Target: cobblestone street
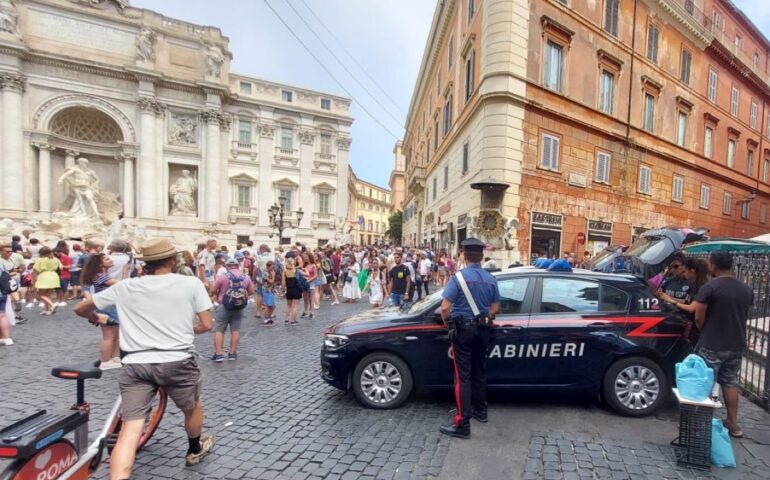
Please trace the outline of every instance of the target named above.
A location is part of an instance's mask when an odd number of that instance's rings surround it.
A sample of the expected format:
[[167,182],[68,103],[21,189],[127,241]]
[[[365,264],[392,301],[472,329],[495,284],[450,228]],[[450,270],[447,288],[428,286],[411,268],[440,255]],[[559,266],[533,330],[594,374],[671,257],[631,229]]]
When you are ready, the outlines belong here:
[[[324,327],[365,308],[363,304],[332,307],[325,302],[318,317],[291,329],[281,323],[269,329],[256,324],[249,309],[237,361],[214,364],[206,358],[212,353],[211,334],[200,336],[197,343],[204,372],[204,400],[206,408],[206,430],[216,434],[215,452],[197,467],[184,467],[185,440],[180,412],[171,404],[156,435],[138,456],[134,479],[217,479],[234,478],[280,479],[503,478],[559,479],[766,478],[770,460],[770,415],[744,400],[740,406],[747,439],[733,442],[740,468],[702,473],[676,468],[668,443],[676,436],[677,409],[672,403],[650,419],[633,419],[615,416],[593,399],[548,399],[492,394],[489,425],[473,424],[473,437],[470,441],[451,440],[438,434],[438,426],[447,421],[453,404],[450,394],[415,397],[398,410],[384,411],[365,409],[352,397],[325,384],[318,375],[320,343]],[[51,366],[90,360],[96,356],[100,332],[67,310],[48,318],[29,313],[30,321],[13,329],[16,346],[0,349],[0,426],[41,408],[63,408],[74,401],[75,384],[49,376]],[[101,380],[87,381],[86,394],[93,407],[91,430],[97,432],[114,399],[117,371],[111,370]],[[96,478],[107,478],[107,467],[103,467]]]

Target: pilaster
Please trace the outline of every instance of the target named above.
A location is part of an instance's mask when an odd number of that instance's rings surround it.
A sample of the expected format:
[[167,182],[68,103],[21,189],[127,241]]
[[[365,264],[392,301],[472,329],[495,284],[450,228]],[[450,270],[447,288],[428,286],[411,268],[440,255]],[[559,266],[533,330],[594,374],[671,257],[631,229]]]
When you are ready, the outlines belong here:
[[2,177],[3,195],[0,195],[0,208],[23,211],[25,203],[24,162],[24,144],[22,94],[24,90],[25,77],[21,73],[11,72],[0,73],[0,88],[2,92],[2,132],[0,136],[2,140]]
[[52,212],[51,197],[51,151],[55,149],[50,144],[44,143],[35,143],[34,145],[38,150],[38,191],[39,211],[47,213]]
[[275,141],[276,127],[272,124],[262,123],[258,125],[259,137],[259,167],[258,202],[257,206],[258,214],[258,226],[267,228],[269,221],[265,210],[270,207],[274,201],[272,182],[272,166],[274,161],[275,149]]
[[156,117],[164,114],[166,107],[154,97],[140,97],[137,103],[140,110],[140,139],[139,156],[137,170],[138,181],[142,186],[142,194],[139,199],[138,210],[139,217],[151,219],[160,218],[160,210],[161,198],[158,193],[163,181],[159,182],[157,158]]
[[204,206],[203,217],[206,222],[217,222],[220,218],[220,197],[221,171],[220,116],[221,112],[217,109],[205,109],[200,112],[202,121],[205,125],[205,148],[203,162],[203,180],[205,187],[201,196],[202,203]]

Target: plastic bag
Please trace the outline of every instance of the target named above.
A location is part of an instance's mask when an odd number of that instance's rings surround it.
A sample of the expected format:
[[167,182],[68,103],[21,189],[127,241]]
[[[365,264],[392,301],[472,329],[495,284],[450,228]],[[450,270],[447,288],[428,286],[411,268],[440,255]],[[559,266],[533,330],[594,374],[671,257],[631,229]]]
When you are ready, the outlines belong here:
[[702,401],[706,399],[711,392],[714,381],[714,370],[707,366],[704,360],[700,356],[693,354],[689,354],[682,363],[677,363],[675,367],[676,375],[676,385],[682,398],[693,401]]
[[712,418],[711,460],[712,464],[718,467],[726,468],[732,468],[736,467],[736,461],[728,430],[720,419]]

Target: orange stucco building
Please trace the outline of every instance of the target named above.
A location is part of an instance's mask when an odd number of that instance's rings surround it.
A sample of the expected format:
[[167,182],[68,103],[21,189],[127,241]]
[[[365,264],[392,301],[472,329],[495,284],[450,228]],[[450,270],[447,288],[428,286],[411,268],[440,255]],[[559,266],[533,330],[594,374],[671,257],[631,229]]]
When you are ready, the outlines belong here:
[[[767,72],[770,43],[729,0],[456,0],[439,4],[412,104],[403,147],[407,161],[404,239],[454,248],[462,234],[479,235],[498,248],[494,255],[505,261],[528,260],[534,255],[598,249],[609,243],[628,244],[642,230],[667,225],[706,226],[713,236],[749,237],[767,232],[767,206],[770,201],[770,77]],[[425,148],[436,138],[430,113],[442,99],[456,104],[448,130],[440,127],[439,145],[428,159]],[[499,202],[482,206],[479,192],[469,186],[488,177],[507,186]],[[457,52],[456,69],[473,50],[474,63],[459,73],[447,68],[448,50]],[[456,103],[455,96],[466,98],[467,75],[473,75],[473,90],[469,101]],[[468,181],[448,175],[459,162]],[[445,201],[432,202],[436,193]],[[467,20],[471,7],[476,18]],[[443,185],[446,191],[429,191]]]

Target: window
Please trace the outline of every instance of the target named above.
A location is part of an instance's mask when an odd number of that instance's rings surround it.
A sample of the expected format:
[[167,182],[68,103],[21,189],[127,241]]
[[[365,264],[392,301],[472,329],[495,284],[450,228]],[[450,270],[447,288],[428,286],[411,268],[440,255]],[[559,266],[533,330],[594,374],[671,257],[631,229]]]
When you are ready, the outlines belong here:
[[293,191],[289,189],[279,189],[279,203],[283,206],[284,212],[289,212],[293,210]]
[[738,116],[739,100],[739,90],[733,85],[731,92],[731,103],[730,112],[732,116]]
[[712,24],[714,29],[719,30],[723,30],[723,20],[721,15],[719,11],[715,9],[713,12],[712,19]]
[[473,18],[475,14],[476,7],[476,3],[475,0],[468,0],[467,6],[467,10],[468,22],[469,24]]
[[434,176],[433,181],[433,192],[432,199],[435,200],[436,200],[437,194],[437,180],[438,180],[436,176]]
[[688,116],[686,112],[680,111],[678,112],[677,127],[677,145],[684,147],[686,142],[687,122]]
[[252,138],[252,125],[251,121],[239,119],[239,131],[238,129],[239,140],[238,140],[240,144],[251,144]]
[[753,176],[754,151],[753,150],[749,150],[747,154],[747,175],[749,176]]
[[605,0],[605,7],[604,30],[614,36],[618,37],[618,28],[619,6],[619,0]]
[[469,166],[469,145],[467,142],[463,144],[462,151],[462,174],[464,174],[468,172]]
[[735,141],[731,139],[731,140],[728,141],[727,150],[727,156],[726,163],[728,167],[732,168],[734,167],[735,153]]
[[251,187],[243,185],[238,185],[237,190],[237,206],[241,208],[247,208],[251,207]]
[[500,315],[525,314],[530,312],[523,310],[524,302],[529,282],[528,278],[520,278],[515,278],[498,281],[498,287],[500,295]]
[[603,152],[596,152],[596,164],[595,181],[600,183],[609,184],[610,178],[610,154]]
[[753,55],[753,61],[756,66],[759,66],[760,60],[760,56],[758,52],[755,52]]
[[716,103],[717,99],[717,92],[718,76],[717,72],[710,68],[709,69],[708,82],[708,86],[707,90],[708,98],[712,103]]
[[741,35],[736,33],[735,35],[734,44],[737,51],[740,51],[742,46],[742,39]]
[[613,113],[614,85],[615,76],[606,70],[602,70],[600,75],[599,98],[599,109],[603,112],[611,115]]
[[373,231],[373,223],[370,219],[370,221],[368,221],[368,231],[371,232]]
[[753,99],[751,100],[750,115],[750,127],[756,129],[757,127],[757,120],[758,106],[755,100]]
[[283,101],[291,103],[293,98],[293,94],[291,91],[283,90],[282,93],[282,97]]
[[328,214],[330,210],[330,193],[318,193],[318,199],[319,203],[318,212],[324,214]]
[[321,101],[321,109],[328,110],[330,110],[331,106],[331,100],[329,99],[322,98]]
[[704,155],[708,158],[713,158],[713,128],[708,126],[705,127],[704,142]]
[[449,39],[448,45],[447,62],[447,71],[451,70],[452,64],[453,66],[454,48],[454,38],[452,34]]
[[474,88],[474,74],[475,52],[474,50],[471,50],[466,57],[465,62],[465,101],[467,102],[473,94]]
[[252,92],[252,84],[249,82],[240,82],[239,85],[239,92],[242,94],[250,95]]
[[724,192],[723,205],[723,214],[727,215],[731,215],[732,211],[732,194],[729,192]]
[[701,184],[700,201],[700,205],[699,203],[700,208],[705,209],[709,209],[710,201],[710,186],[707,184]]
[[603,312],[607,312],[616,311],[623,312],[627,311],[629,298],[628,294],[621,290],[607,285],[601,285],[601,291],[600,304],[599,309]]
[[293,129],[284,127],[285,128],[281,128],[281,149],[287,151],[293,151]]
[[684,177],[679,175],[673,175],[672,192],[672,201],[679,202],[679,203],[683,202]]
[[443,135],[445,138],[449,131],[452,124],[452,95],[449,95],[446,101],[444,108],[443,131]]
[[449,179],[449,169],[448,165],[445,165],[443,171],[444,175],[443,180],[443,186],[444,190],[448,189]]
[[332,138],[330,134],[320,134],[320,152],[321,154],[330,156],[332,152]]
[[439,137],[439,128],[438,119],[437,117],[434,121],[434,152],[437,150]]
[[539,313],[558,313],[571,312],[590,313],[599,311],[599,285],[593,282],[563,278],[544,278],[542,281],[542,292]]
[[559,165],[559,155],[560,139],[556,137],[545,133],[541,135],[541,152],[540,167],[549,170],[558,171]]
[[652,132],[654,130],[655,110],[655,97],[649,93],[644,93],[644,107],[643,128],[648,131]]
[[741,218],[744,220],[748,220],[750,219],[750,215],[751,205],[749,201],[742,201],[741,204]]
[[687,49],[683,49],[681,54],[680,71],[680,79],[683,83],[688,84],[690,83],[690,75],[691,69],[692,57],[691,53]]
[[651,194],[651,183],[652,171],[650,167],[643,165],[639,167],[639,177],[638,192],[645,194]]
[[764,160],[763,171],[763,182],[768,183],[770,180],[770,160],[765,159],[767,160]]
[[767,204],[761,204],[760,207],[760,223],[765,224],[767,219]]
[[553,90],[561,92],[562,88],[563,47],[548,39],[546,47],[544,86]]
[[648,59],[655,63],[659,62],[658,61],[659,33],[658,27],[653,23],[648,23],[647,42],[647,53],[646,55]]

